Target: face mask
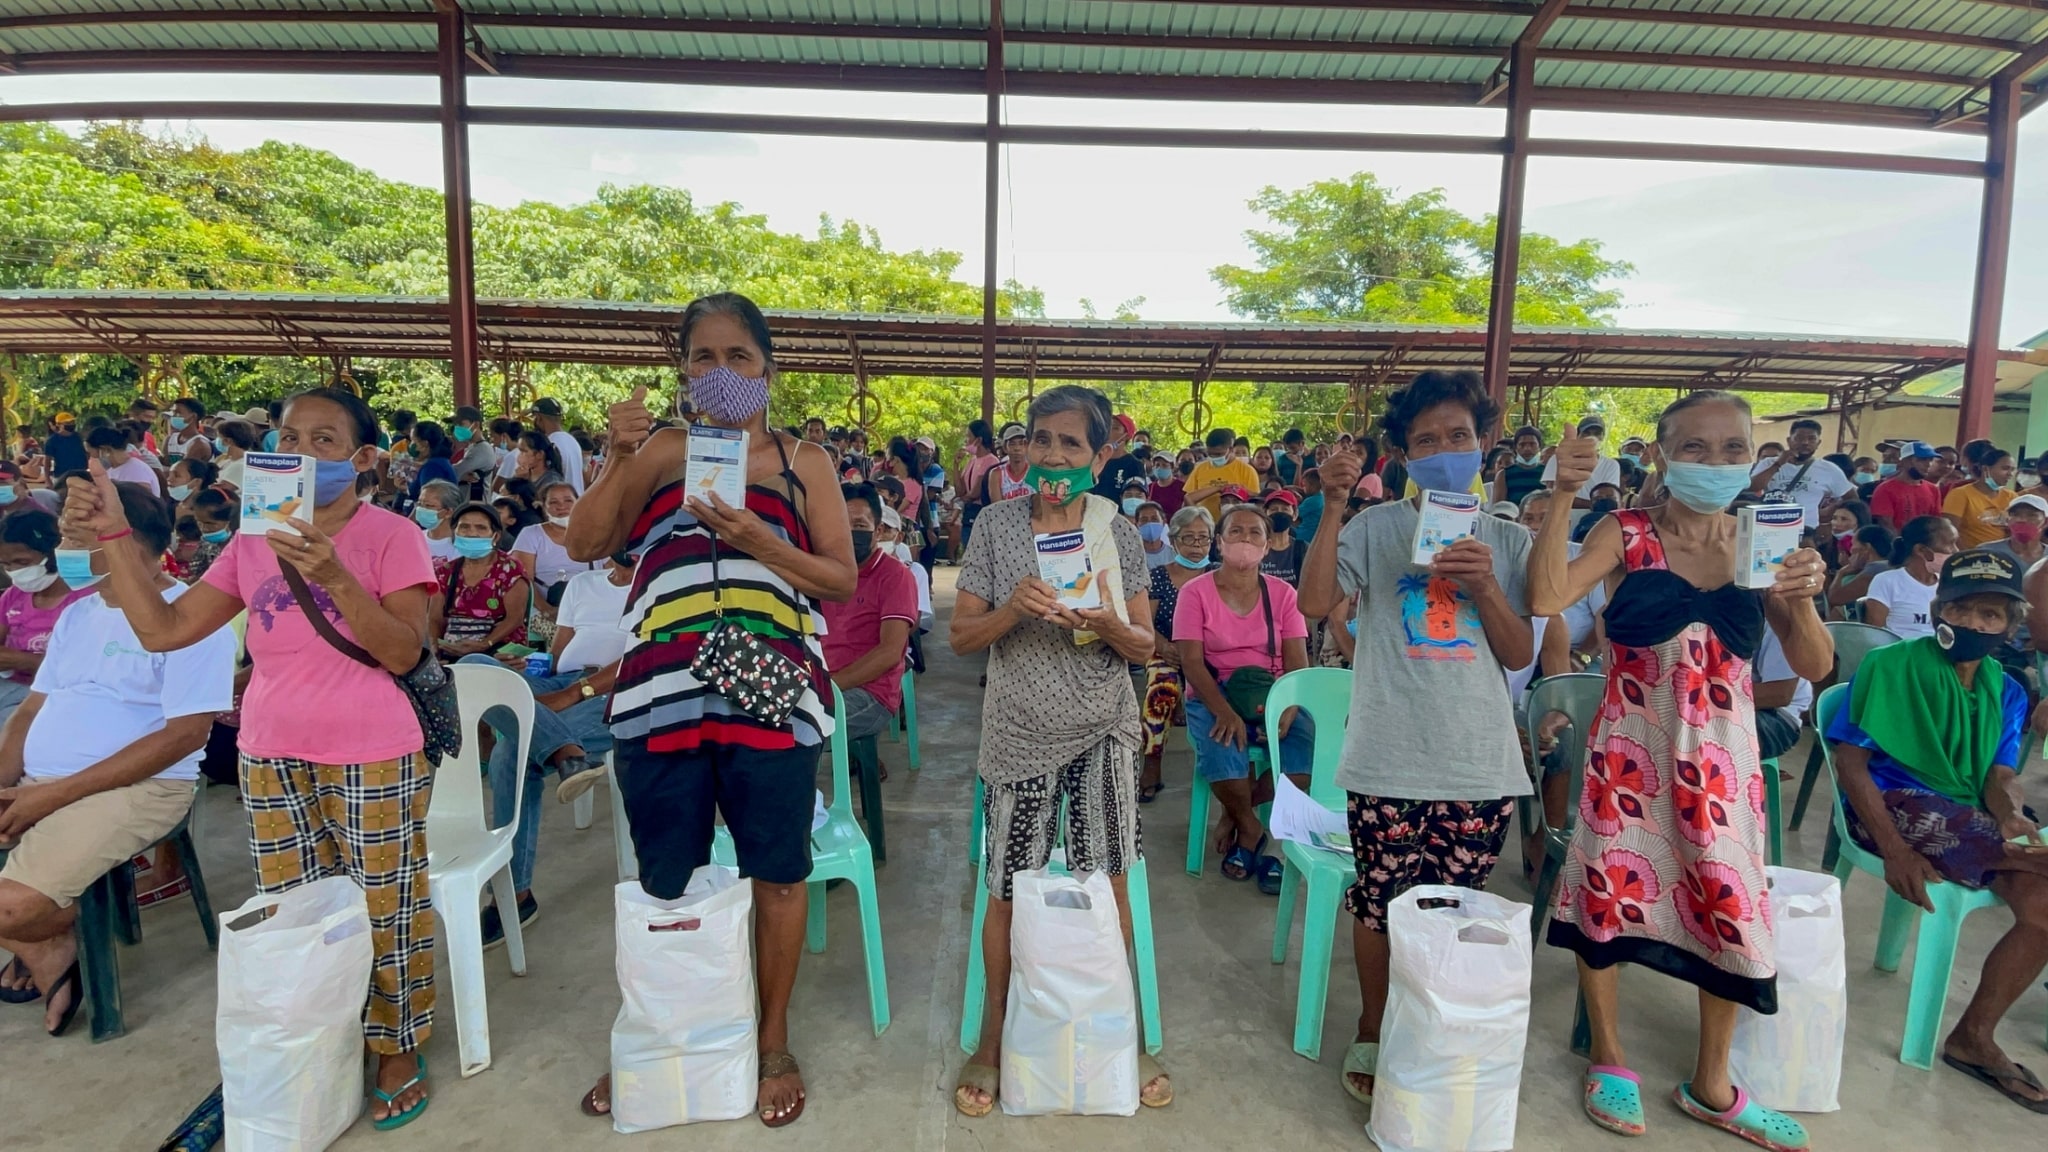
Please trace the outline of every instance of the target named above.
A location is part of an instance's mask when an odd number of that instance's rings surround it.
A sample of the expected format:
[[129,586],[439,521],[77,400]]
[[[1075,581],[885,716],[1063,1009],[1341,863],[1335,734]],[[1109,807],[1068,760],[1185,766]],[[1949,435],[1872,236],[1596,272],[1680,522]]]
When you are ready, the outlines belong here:
[[569,526],[571,517],[567,516],[558,516],[548,515],[547,519],[549,523],[555,526],[565,528]]
[[1641,461],[1640,454],[1634,453],[1623,453],[1618,456],[1618,459],[1627,463],[1632,467],[1641,468]]
[[466,443],[472,440],[474,436],[474,430],[466,425],[458,425],[452,429],[452,438],[459,443]]
[[205,543],[218,545],[227,543],[231,535],[230,530],[224,528],[218,530],[207,532],[202,535],[202,539]]
[[855,557],[857,566],[864,566],[872,554],[874,543],[874,533],[870,530],[864,530],[854,529],[851,533]]
[[1178,465],[1177,470],[1182,477],[1186,477],[1192,474],[1194,466],[1194,462],[1190,461]]
[[1874,473],[1867,472],[1858,472],[1853,475],[1851,482],[1859,486],[1873,482],[1878,478]]
[[418,505],[413,512],[413,519],[424,529],[431,531],[438,527],[442,518],[442,513],[437,509]]
[[1122,497],[1121,506],[1125,515],[1134,517],[1139,509],[1145,502],[1142,497]]
[[1139,533],[1143,541],[1147,543],[1157,543],[1165,540],[1167,533],[1167,524],[1159,522],[1143,524],[1139,526]]
[[58,574],[73,591],[86,588],[103,578],[93,573],[91,559],[95,550],[77,549],[58,549],[53,553]]
[[191,494],[192,488],[188,485],[172,485],[167,488],[168,496],[175,501],[183,501]]
[[1935,626],[1934,637],[1944,656],[1954,663],[1967,663],[1980,661],[1988,656],[2004,643],[2006,635],[1956,627],[1941,621]]
[[1206,556],[1199,559],[1191,559],[1177,550],[1172,558],[1174,563],[1188,569],[1200,570],[1208,567],[1208,560]]
[[177,416],[171,416],[168,421],[169,427],[175,431],[182,431],[187,427],[189,422],[185,417]]
[[42,591],[57,579],[57,573],[42,565],[38,565],[27,568],[8,570],[7,575],[11,584],[27,593],[33,594]]
[[714,423],[732,426],[743,425],[767,406],[769,393],[767,377],[745,377],[728,367],[721,365],[689,381],[689,400],[697,412]]
[[1518,455],[1513,459],[1516,464],[1523,467],[1528,467],[1536,465],[1540,458],[1540,454]]
[[278,441],[278,433],[275,429],[264,434],[262,441],[264,451],[269,452],[275,452]]
[[13,503],[17,498],[17,487],[11,485],[0,485],[0,505]]
[[1237,541],[1224,543],[1220,549],[1223,562],[1226,567],[1241,571],[1257,568],[1263,558],[1263,549],[1261,545],[1247,541]]
[[1836,533],[1835,538],[1839,551],[1845,554],[1853,549],[1855,540],[1854,532]]
[[1273,513],[1270,518],[1271,531],[1275,533],[1284,533],[1290,530],[1293,524],[1293,517],[1286,513]]
[[494,550],[495,540],[491,537],[473,537],[457,536],[452,538],[453,545],[459,556],[471,560],[484,558]]
[[2040,482],[2039,474],[2028,472],[2018,472],[2015,478],[2015,487],[2021,490],[2025,490],[2038,486]]
[[1094,482],[1094,472],[1088,465],[1062,470],[1048,470],[1034,464],[1028,468],[1024,483],[1036,494],[1051,503],[1062,506],[1072,502],[1090,489]]
[[1162,484],[1168,483],[1172,479],[1173,471],[1170,467],[1166,468],[1156,468],[1151,471],[1151,476],[1154,482]]
[[1409,477],[1420,489],[1463,493],[1469,490],[1481,467],[1483,454],[1479,449],[1459,452],[1440,452],[1430,456],[1410,460],[1407,466]]
[[1665,484],[1672,496],[1691,510],[1704,514],[1724,511],[1730,503],[1750,486],[1750,466],[1746,464],[1710,464],[1670,460],[1666,466]]
[[1878,475],[1881,477],[1891,477],[1897,472],[1898,466],[1894,463],[1886,462],[1879,465]]
[[331,461],[327,460],[316,460],[316,467],[314,499],[316,507],[323,507],[335,501],[354,488],[358,472],[352,460]]
[[1228,453],[1220,455],[1211,455],[1207,457],[1207,462],[1213,467],[1224,467],[1229,461]]
[[2042,524],[2030,521],[2014,520],[2007,525],[2010,536],[2014,541],[2022,543],[2032,543],[2039,539],[2042,533]]

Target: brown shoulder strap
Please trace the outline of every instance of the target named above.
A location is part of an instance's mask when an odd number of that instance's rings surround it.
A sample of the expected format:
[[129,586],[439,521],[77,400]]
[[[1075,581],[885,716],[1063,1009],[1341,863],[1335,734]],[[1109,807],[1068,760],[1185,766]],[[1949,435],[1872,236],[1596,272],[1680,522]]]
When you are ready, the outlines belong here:
[[310,589],[302,574],[288,562],[280,561],[280,569],[296,603],[314,629],[330,646],[356,662],[372,667],[381,667],[380,662],[372,655],[340,634],[314,602]]

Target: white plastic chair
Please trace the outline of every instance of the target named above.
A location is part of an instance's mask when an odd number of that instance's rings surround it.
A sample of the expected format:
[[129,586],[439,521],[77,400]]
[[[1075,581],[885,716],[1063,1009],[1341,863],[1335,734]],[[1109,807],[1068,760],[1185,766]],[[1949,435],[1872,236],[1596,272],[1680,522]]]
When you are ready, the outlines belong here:
[[[614,834],[617,877],[620,883],[638,879],[637,858],[631,837],[630,828],[616,777],[614,753],[608,750],[605,756],[605,786],[610,798],[611,817]],[[586,792],[584,797],[589,797],[592,793]]]
[[594,796],[592,790],[586,790],[574,800],[572,807],[575,828],[580,831],[589,829],[594,820]]
[[[487,1069],[491,1061],[480,917],[483,887],[490,883],[500,909],[509,963],[515,977],[527,974],[511,864],[533,720],[534,698],[519,674],[496,666],[456,664],[449,667],[457,692],[463,737],[462,753],[444,760],[436,772],[426,824],[430,892],[448,959],[463,1078]],[[512,819],[500,828],[490,829],[478,753],[478,729],[486,712],[497,706],[511,710],[517,726]]]

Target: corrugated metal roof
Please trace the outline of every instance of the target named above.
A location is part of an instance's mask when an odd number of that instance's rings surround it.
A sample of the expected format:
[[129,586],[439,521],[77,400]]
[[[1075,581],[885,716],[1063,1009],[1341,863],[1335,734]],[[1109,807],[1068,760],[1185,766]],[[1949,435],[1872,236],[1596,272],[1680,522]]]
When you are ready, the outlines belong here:
[[[1755,115],[1893,124],[1936,123],[2022,54],[2048,69],[2048,8],[2006,0],[1574,0],[1539,42],[1537,106]],[[1009,0],[1004,4],[1005,62],[1011,89],[1036,95],[1149,96],[1478,104],[1491,96],[1496,70],[1542,0],[1378,0],[1364,8],[1324,1],[1189,4],[1130,0]],[[988,0],[464,0],[492,67],[504,75],[658,79],[968,92],[983,88]],[[435,0],[8,0],[0,20],[0,65],[23,73],[145,68],[268,71],[301,69],[428,71],[433,63]]]

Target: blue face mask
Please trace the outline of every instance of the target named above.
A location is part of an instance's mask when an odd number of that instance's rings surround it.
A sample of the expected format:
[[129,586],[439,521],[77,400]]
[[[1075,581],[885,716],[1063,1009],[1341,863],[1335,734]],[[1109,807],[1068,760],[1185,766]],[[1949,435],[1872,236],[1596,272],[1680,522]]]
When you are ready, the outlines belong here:
[[1858,486],[1874,482],[1878,477],[1870,472],[1856,472],[1852,478],[1852,482]]
[[168,421],[169,427],[175,431],[182,431],[188,426],[189,422],[186,417],[178,416],[171,416]]
[[1891,477],[1897,472],[1898,467],[1895,463],[1885,462],[1880,464],[1879,469],[1879,477]]
[[1148,543],[1155,543],[1165,540],[1167,533],[1167,524],[1158,522],[1139,525],[1139,533],[1142,540]]
[[103,578],[92,571],[92,557],[95,550],[75,549],[58,549],[53,553],[58,574],[71,589],[78,590],[88,587]]
[[16,500],[18,495],[16,486],[10,484],[0,485],[0,505],[10,504]]
[[262,442],[264,451],[269,452],[275,452],[278,441],[278,433],[275,429],[265,433]]
[[1138,509],[1146,501],[1141,497],[1122,497],[1121,504],[1124,514],[1128,516],[1135,516]]
[[227,543],[231,536],[230,530],[224,528],[203,533],[202,539],[205,543],[218,545]]
[[468,443],[474,436],[474,430],[467,425],[457,425],[452,430],[451,436],[457,443]]
[[1635,453],[1623,453],[1618,456],[1619,460],[1624,461],[1632,467],[1641,468],[1641,459],[1639,454]]
[[465,537],[459,536],[453,538],[453,544],[458,554],[465,559],[480,559],[490,554],[495,546],[495,540],[490,537]]
[[1725,511],[1730,503],[1750,486],[1750,464],[1709,464],[1669,460],[1666,466],[1665,484],[1672,497],[1693,511],[1704,514]]
[[228,450],[227,444],[225,440],[216,436],[211,442],[216,453],[225,456]]
[[167,490],[169,497],[175,501],[182,501],[190,495],[192,490],[190,485],[171,485]]
[[438,527],[442,517],[441,513],[438,509],[422,506],[414,508],[413,519],[424,529],[431,531]]
[[332,503],[354,487],[358,473],[354,463],[349,460],[334,461],[326,460],[316,460],[315,495],[315,507],[322,507]]
[[1207,557],[1197,560],[1192,560],[1176,550],[1173,558],[1173,562],[1183,567],[1198,570],[1206,569],[1209,565]]
[[1408,460],[1407,469],[1409,477],[1419,489],[1463,493],[1469,491],[1482,466],[1483,454],[1479,449],[1459,452],[1440,452],[1430,456]]

